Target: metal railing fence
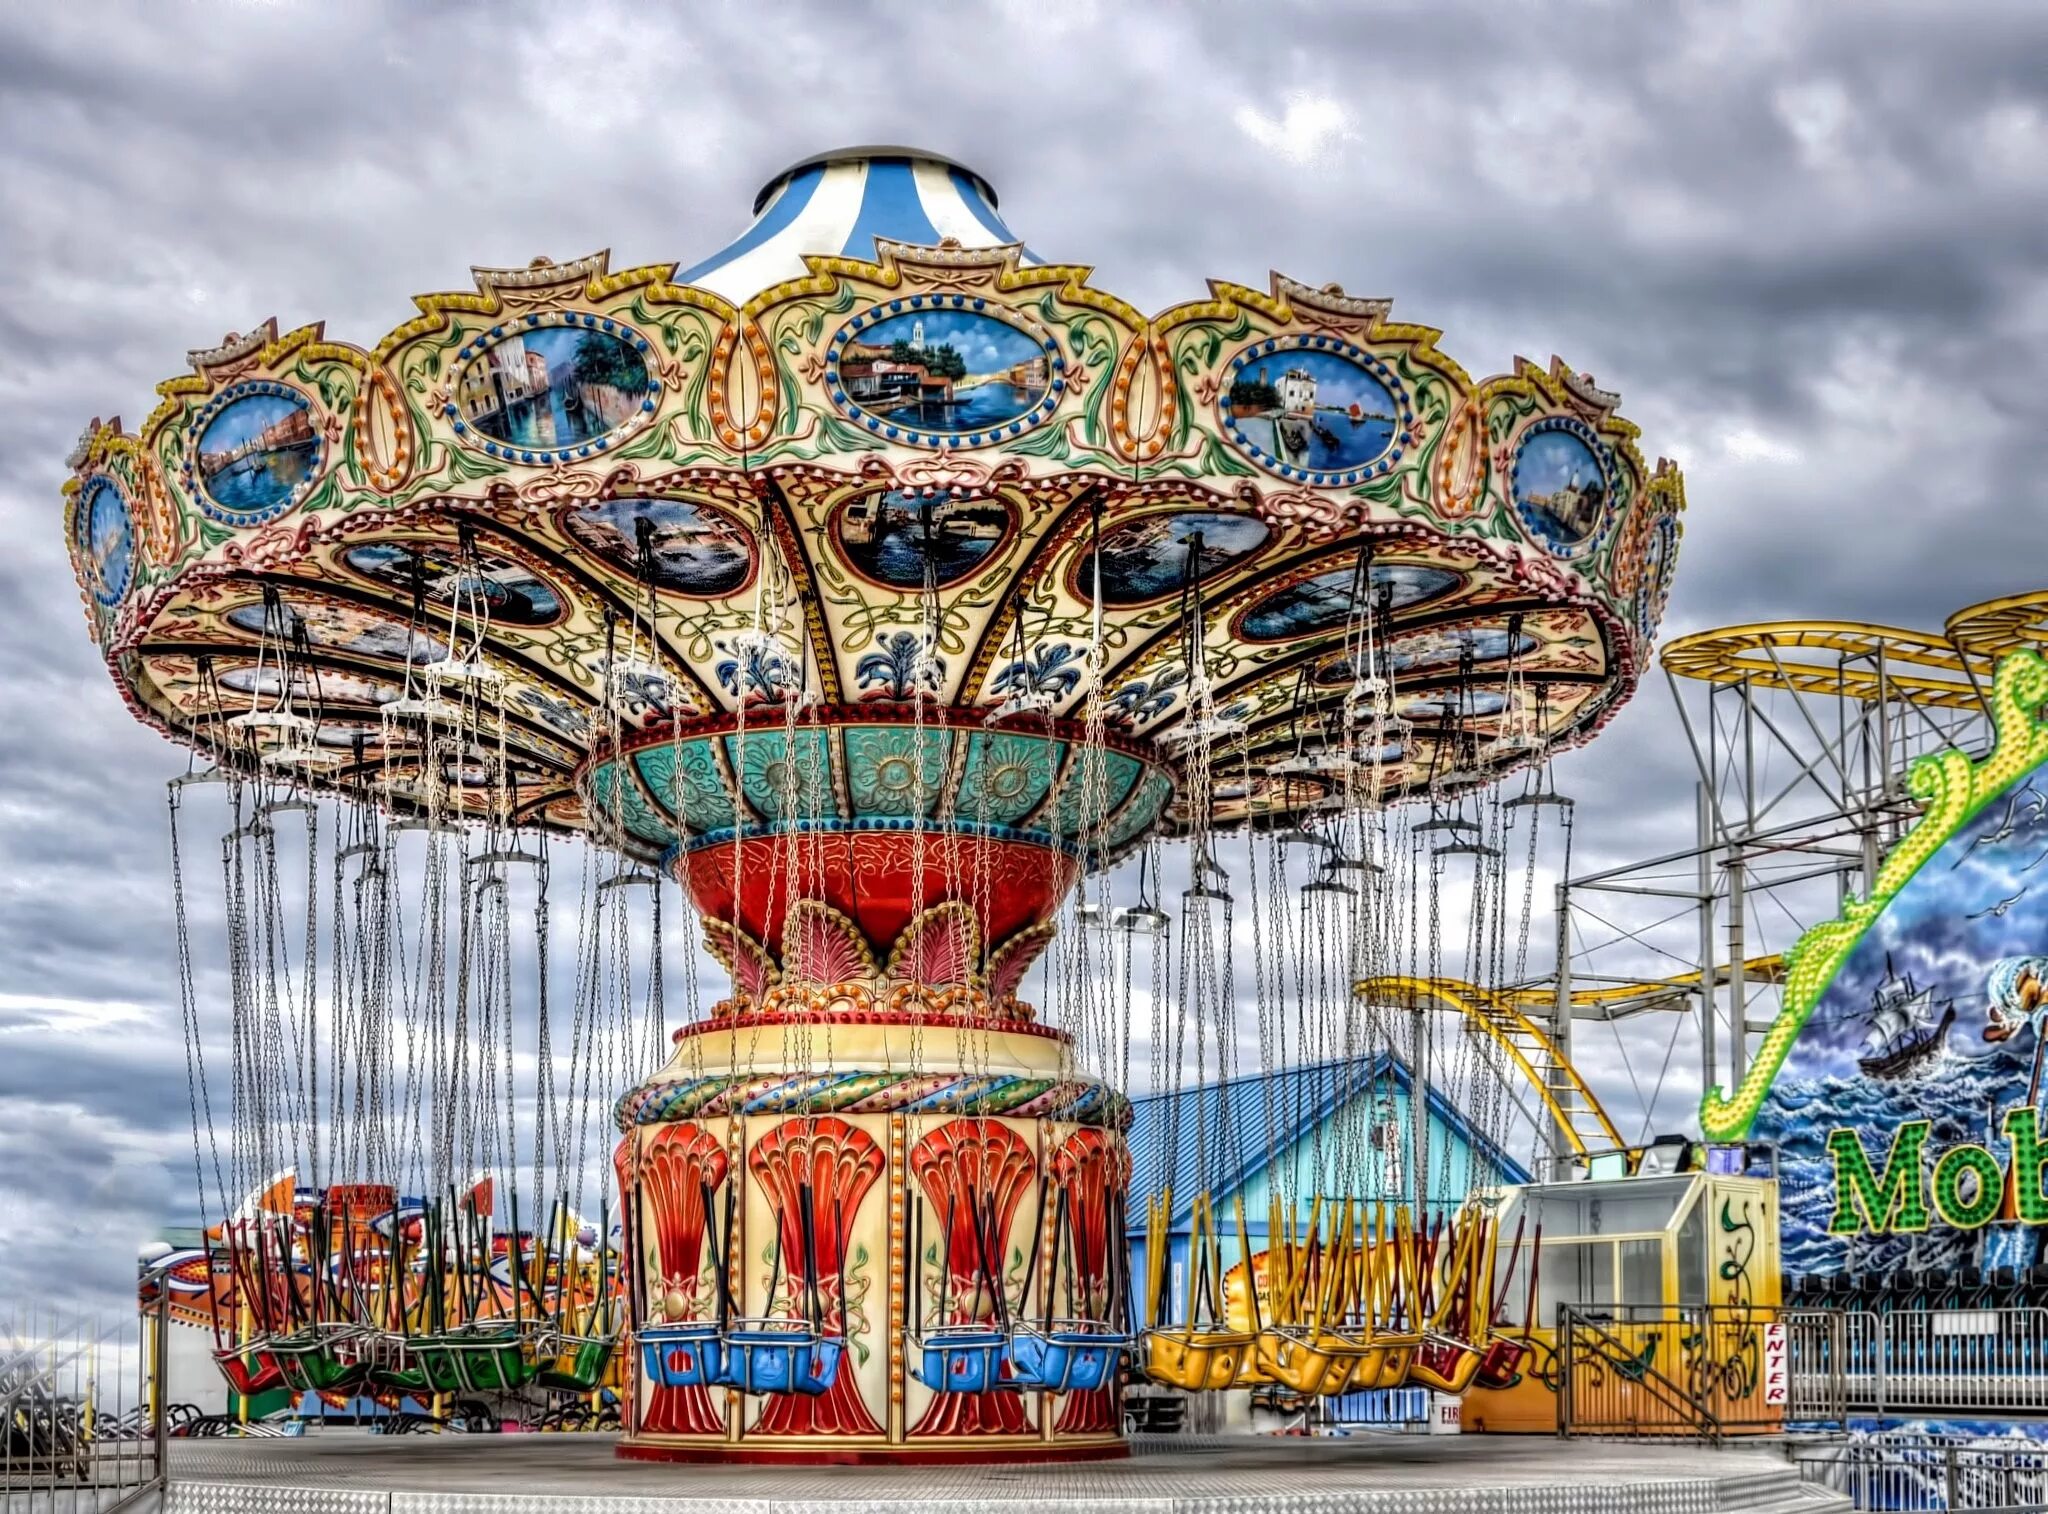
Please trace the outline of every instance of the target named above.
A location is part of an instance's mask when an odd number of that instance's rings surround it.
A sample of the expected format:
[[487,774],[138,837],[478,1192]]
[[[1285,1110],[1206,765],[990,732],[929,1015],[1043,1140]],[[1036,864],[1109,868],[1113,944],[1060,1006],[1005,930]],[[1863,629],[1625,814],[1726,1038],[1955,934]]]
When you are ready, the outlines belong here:
[[1991,1446],[1943,1437],[1888,1434],[1842,1443],[1796,1447],[1791,1454],[1803,1480],[1849,1497],[1857,1511],[1941,1511],[1951,1514],[2037,1514],[2048,1506],[2048,1446]]
[[163,1488],[166,1409],[163,1399],[168,1320],[166,1293],[150,1308],[110,1324],[87,1317],[62,1318],[53,1312],[28,1309],[0,1318],[0,1511],[35,1510],[39,1514],[112,1514]]
[[[1607,1305],[1560,1305],[1558,1333],[1558,1432],[1562,1435],[1719,1440],[1728,1433],[1775,1432],[1791,1423],[1843,1427],[1847,1410],[1838,1365],[1844,1356],[1840,1312],[1756,1306]],[[1792,1365],[1803,1359],[1809,1368],[1802,1376]]]
[[1840,1375],[1849,1406],[1878,1415],[1895,1411],[1939,1413],[2048,1413],[2048,1310],[2030,1307],[1885,1311],[1840,1311],[1843,1323],[1838,1355],[1834,1359],[1794,1358],[1794,1381],[1811,1374]]

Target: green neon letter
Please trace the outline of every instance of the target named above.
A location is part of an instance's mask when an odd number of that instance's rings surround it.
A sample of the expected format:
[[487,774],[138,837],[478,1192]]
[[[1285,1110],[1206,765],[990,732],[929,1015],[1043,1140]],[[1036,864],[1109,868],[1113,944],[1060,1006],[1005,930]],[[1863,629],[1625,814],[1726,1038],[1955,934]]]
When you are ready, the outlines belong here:
[[1896,1132],[1881,1180],[1874,1178],[1858,1133],[1845,1128],[1830,1132],[1827,1144],[1834,1161],[1836,1205],[1828,1227],[1830,1234],[1847,1235],[1867,1231],[1876,1233],[1925,1231],[1930,1223],[1920,1153],[1932,1126],[1929,1120],[1904,1121]]
[[2009,1110],[2002,1124],[2003,1133],[2010,1146],[2009,1180],[2015,1195],[2015,1215],[2021,1222],[2035,1225],[2048,1224],[2048,1195],[2044,1195],[2042,1183],[2044,1166],[2048,1166],[2048,1148],[2040,1139],[2037,1113],[2034,1108],[2022,1106]]
[[[1944,1152],[1936,1163],[1933,1176],[1935,1207],[1944,1222],[1958,1229],[1978,1229],[1994,1217],[2002,1200],[2004,1175],[1992,1153],[1982,1145],[1960,1144]],[[1962,1180],[1966,1172],[1976,1178],[1974,1196],[1966,1201],[1962,1195]]]

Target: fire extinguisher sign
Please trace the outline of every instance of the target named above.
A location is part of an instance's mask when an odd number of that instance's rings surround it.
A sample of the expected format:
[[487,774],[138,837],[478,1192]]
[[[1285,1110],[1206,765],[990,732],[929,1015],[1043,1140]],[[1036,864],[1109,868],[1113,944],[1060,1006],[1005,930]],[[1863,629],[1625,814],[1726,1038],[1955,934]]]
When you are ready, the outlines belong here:
[[1789,1401],[1789,1357],[1785,1326],[1781,1321],[1764,1325],[1762,1375],[1764,1404],[1771,1407],[1784,1407]]

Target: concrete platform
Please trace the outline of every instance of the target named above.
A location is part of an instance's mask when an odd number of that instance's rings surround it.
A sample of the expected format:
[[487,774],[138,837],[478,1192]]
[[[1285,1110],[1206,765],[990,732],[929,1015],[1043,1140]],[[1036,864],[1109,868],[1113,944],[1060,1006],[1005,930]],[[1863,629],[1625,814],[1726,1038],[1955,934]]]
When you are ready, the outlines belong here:
[[1788,1461],[1768,1448],[1709,1449],[1531,1438],[1376,1435],[1345,1439],[1175,1438],[1139,1440],[1129,1461],[1065,1466],[781,1469],[641,1464],[614,1459],[612,1437],[592,1435],[382,1437],[331,1429],[302,1439],[174,1443],[165,1514],[602,1514],[879,1514],[900,1510],[929,1514],[1357,1514],[1821,1514],[1849,1508],[1845,1499],[1803,1488]]

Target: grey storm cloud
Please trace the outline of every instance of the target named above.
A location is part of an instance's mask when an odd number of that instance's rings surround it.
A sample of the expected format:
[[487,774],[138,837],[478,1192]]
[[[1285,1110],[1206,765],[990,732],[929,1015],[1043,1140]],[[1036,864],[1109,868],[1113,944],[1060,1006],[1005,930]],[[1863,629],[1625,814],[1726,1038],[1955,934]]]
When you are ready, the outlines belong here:
[[[0,608],[0,1093],[0,1295],[117,1293],[135,1240],[192,1212],[161,785],[183,759],[125,712],[90,647],[57,525],[64,454],[94,415],[140,423],[185,353],[271,316],[367,345],[408,316],[413,293],[467,286],[467,269],[611,249],[614,267],[692,259],[739,229],[755,188],[788,160],[852,140],[917,142],[974,164],[1041,256],[1094,264],[1096,283],[1152,310],[1201,295],[1210,276],[1263,286],[1268,270],[1394,299],[1396,316],[1445,328],[1444,348],[1479,374],[1556,352],[1622,393],[1646,447],[1685,466],[1691,507],[1667,632],[1794,615],[1933,626],[1960,604],[2039,586],[2048,253],[2048,11],[2033,3],[1506,7],[1480,0],[1365,6],[1139,4],[644,6],[585,4],[66,4],[0,7]],[[1692,830],[1692,766],[1655,676],[1599,742],[1560,765],[1580,803],[1576,859],[1587,866],[1687,844]],[[1580,1031],[1588,1076],[1634,1121],[1678,1024],[1658,1016]],[[1680,1042],[1652,1119],[1682,1123],[1699,1080]],[[205,1016],[220,1024],[220,964],[201,962]]]

